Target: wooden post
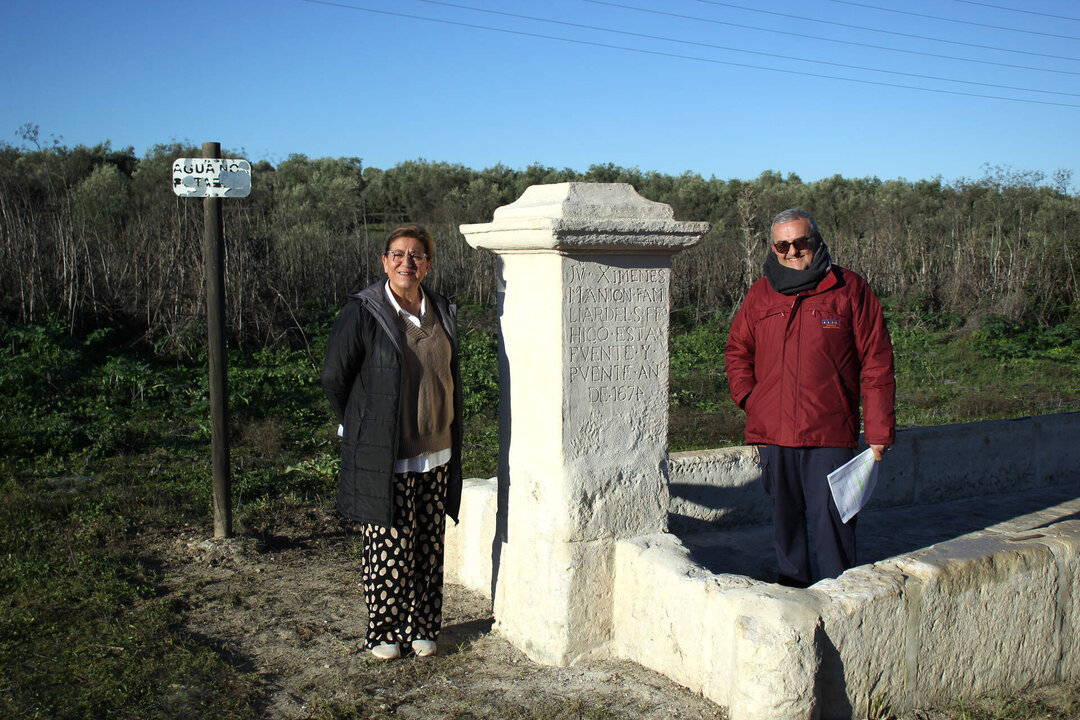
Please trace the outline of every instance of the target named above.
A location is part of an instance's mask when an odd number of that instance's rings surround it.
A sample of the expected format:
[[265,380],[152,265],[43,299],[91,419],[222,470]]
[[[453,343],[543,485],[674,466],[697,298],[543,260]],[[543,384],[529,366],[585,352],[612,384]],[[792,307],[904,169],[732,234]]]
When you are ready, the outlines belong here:
[[[221,197],[204,197],[204,221],[203,250],[207,315],[210,402],[211,412],[214,534],[215,538],[232,537],[231,486],[229,447],[227,373],[225,345],[225,284],[224,279],[225,259]],[[202,147],[204,159],[221,157],[220,143],[204,142]]]

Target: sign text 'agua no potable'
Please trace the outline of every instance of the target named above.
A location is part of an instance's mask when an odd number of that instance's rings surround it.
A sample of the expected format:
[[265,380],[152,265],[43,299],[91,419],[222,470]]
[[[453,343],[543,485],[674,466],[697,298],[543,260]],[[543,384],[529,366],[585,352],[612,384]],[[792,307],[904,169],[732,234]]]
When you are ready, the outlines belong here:
[[173,165],[173,189],[175,194],[182,197],[219,197],[240,198],[249,196],[251,188],[251,165],[247,160],[239,159],[201,158],[177,158]]

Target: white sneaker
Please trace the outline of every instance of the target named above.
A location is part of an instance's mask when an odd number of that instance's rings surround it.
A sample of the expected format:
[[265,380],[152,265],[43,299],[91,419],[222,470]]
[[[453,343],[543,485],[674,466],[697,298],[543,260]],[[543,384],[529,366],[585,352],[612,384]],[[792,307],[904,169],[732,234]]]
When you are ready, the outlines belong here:
[[414,640],[411,644],[414,654],[418,657],[427,657],[435,655],[437,650],[435,641],[427,640]]
[[375,657],[382,660],[390,660],[400,658],[400,649],[398,645],[393,643],[381,644],[371,649],[371,654]]

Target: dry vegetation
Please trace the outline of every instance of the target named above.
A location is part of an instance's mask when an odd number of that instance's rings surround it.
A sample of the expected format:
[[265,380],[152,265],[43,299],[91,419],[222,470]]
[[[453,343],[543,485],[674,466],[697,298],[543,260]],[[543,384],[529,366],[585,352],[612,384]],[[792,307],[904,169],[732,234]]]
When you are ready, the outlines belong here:
[[[916,306],[923,312],[960,316],[976,324],[988,315],[1052,325],[1070,316],[1079,298],[1075,259],[1080,251],[1080,199],[1070,191],[1071,175],[1064,170],[1051,177],[1003,168],[987,168],[984,178],[952,182],[829,178],[810,183],[769,171],[750,181],[668,175],[599,164],[583,172],[534,166],[519,171],[497,166],[478,171],[444,163],[406,162],[389,169],[365,168],[359,158],[315,159],[295,155],[273,167],[263,161],[254,166],[251,196],[226,203],[228,329],[235,341],[265,346],[304,344],[303,327],[318,310],[339,305],[348,289],[368,284],[382,272],[378,262],[386,229],[406,220],[427,223],[440,243],[431,283],[462,303],[490,304],[494,299],[494,257],[468,248],[457,228],[462,223],[489,222],[495,208],[513,202],[529,185],[564,181],[627,182],[646,198],[671,205],[679,219],[710,221],[712,228],[699,246],[675,257],[672,306],[693,309],[699,319],[732,307],[759,273],[771,217],[785,207],[802,206],[815,214],[836,261],[865,274],[879,295]],[[25,126],[23,148],[0,144],[0,312],[16,322],[37,322],[59,309],[71,329],[122,328],[145,334],[152,342],[189,349],[202,342],[201,201],[175,198],[171,189],[172,160],[201,155],[201,149],[175,144],[156,146],[139,159],[130,148],[42,146],[36,126]]]

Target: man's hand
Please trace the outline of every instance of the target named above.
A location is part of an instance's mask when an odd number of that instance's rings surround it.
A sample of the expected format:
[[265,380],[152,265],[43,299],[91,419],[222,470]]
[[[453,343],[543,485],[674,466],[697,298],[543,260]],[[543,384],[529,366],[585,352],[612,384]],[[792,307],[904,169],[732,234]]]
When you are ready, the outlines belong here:
[[889,447],[888,445],[872,444],[870,446],[874,459],[878,462],[882,461],[885,453]]

